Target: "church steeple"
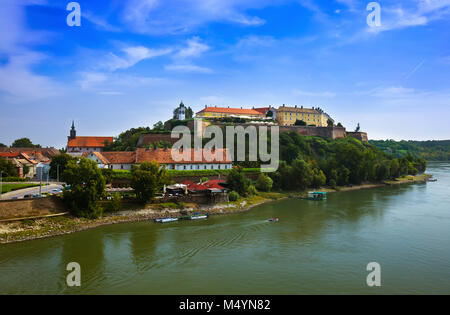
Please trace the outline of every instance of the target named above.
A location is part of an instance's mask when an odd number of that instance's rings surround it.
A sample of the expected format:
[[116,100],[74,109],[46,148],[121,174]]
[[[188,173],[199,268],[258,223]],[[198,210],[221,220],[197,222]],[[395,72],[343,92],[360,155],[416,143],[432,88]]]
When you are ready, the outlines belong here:
[[75,139],[76,137],[76,132],[74,124],[74,121],[72,121],[72,127],[71,127],[69,139]]

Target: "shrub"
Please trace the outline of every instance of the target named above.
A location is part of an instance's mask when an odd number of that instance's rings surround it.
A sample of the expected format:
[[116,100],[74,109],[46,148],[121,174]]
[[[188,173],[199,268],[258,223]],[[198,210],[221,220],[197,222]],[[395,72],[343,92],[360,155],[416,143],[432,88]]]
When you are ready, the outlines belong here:
[[239,194],[235,191],[231,191],[229,194],[229,201],[233,202],[238,200],[239,198]]
[[111,200],[106,204],[105,209],[106,212],[114,212],[119,211],[122,207],[122,202],[121,197],[119,193],[114,193],[113,196],[112,200]]
[[2,180],[4,182],[23,182],[28,181],[24,178],[18,177],[3,177]]
[[334,189],[338,188],[337,187],[336,181],[333,179],[332,178],[329,182],[330,187]]
[[248,194],[252,196],[252,195],[256,195],[257,194],[257,190],[254,185],[250,185],[248,188]]
[[258,177],[256,183],[256,187],[259,191],[268,192],[272,189],[273,184],[273,180],[268,176],[266,175],[261,173]]

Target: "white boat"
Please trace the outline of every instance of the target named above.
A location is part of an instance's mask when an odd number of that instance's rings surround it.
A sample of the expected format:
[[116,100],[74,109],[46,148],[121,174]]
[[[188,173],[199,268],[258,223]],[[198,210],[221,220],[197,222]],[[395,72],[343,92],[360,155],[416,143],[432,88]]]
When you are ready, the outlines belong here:
[[191,220],[207,219],[208,217],[208,215],[193,215],[192,217],[191,215]]
[[158,223],[168,223],[178,221],[178,218],[161,218],[159,219],[155,219],[154,221]]

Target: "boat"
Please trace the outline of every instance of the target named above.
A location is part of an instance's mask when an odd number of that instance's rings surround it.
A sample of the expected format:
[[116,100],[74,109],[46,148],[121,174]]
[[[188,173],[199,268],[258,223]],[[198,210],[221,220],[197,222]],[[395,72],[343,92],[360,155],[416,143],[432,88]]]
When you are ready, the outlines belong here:
[[308,193],[307,197],[302,197],[302,199],[318,201],[325,200],[327,199],[327,193],[325,192],[308,192]]
[[155,222],[160,223],[167,223],[174,222],[180,220],[177,218],[172,218],[168,217],[170,218],[162,218],[154,219]]
[[206,219],[210,216],[207,214],[203,214],[195,213],[192,215],[188,215],[182,216],[178,219],[183,220],[195,220]]
[[274,218],[270,218],[269,217],[268,222],[278,222],[279,221],[278,217],[272,217]]
[[190,219],[193,220],[207,219],[208,217],[208,215],[206,214],[200,214],[196,215],[192,215]]
[[437,179],[428,179],[427,182],[437,182]]

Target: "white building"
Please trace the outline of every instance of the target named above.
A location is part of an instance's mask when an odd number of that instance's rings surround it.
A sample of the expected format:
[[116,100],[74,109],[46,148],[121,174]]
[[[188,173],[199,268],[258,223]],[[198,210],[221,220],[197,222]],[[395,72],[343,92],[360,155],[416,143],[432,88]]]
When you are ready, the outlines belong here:
[[113,143],[113,137],[108,137],[86,136],[76,136],[76,132],[75,127],[73,122],[71,127],[70,136],[68,137],[67,152],[70,155],[76,156],[83,153],[99,151],[103,151],[104,147],[105,147],[105,143]]
[[213,154],[223,157],[211,161],[207,161],[204,155],[205,150],[201,150],[201,158],[198,162],[193,158],[200,154],[194,155],[195,151],[191,149],[186,153],[191,157],[186,161],[177,162],[172,158],[172,149],[145,149],[139,148],[135,151],[131,152],[91,152],[84,155],[88,158],[96,162],[100,168],[107,168],[117,170],[131,170],[132,165],[155,161],[161,165],[165,165],[166,169],[183,170],[223,170],[232,168],[232,161],[228,149],[222,149],[218,150]]

